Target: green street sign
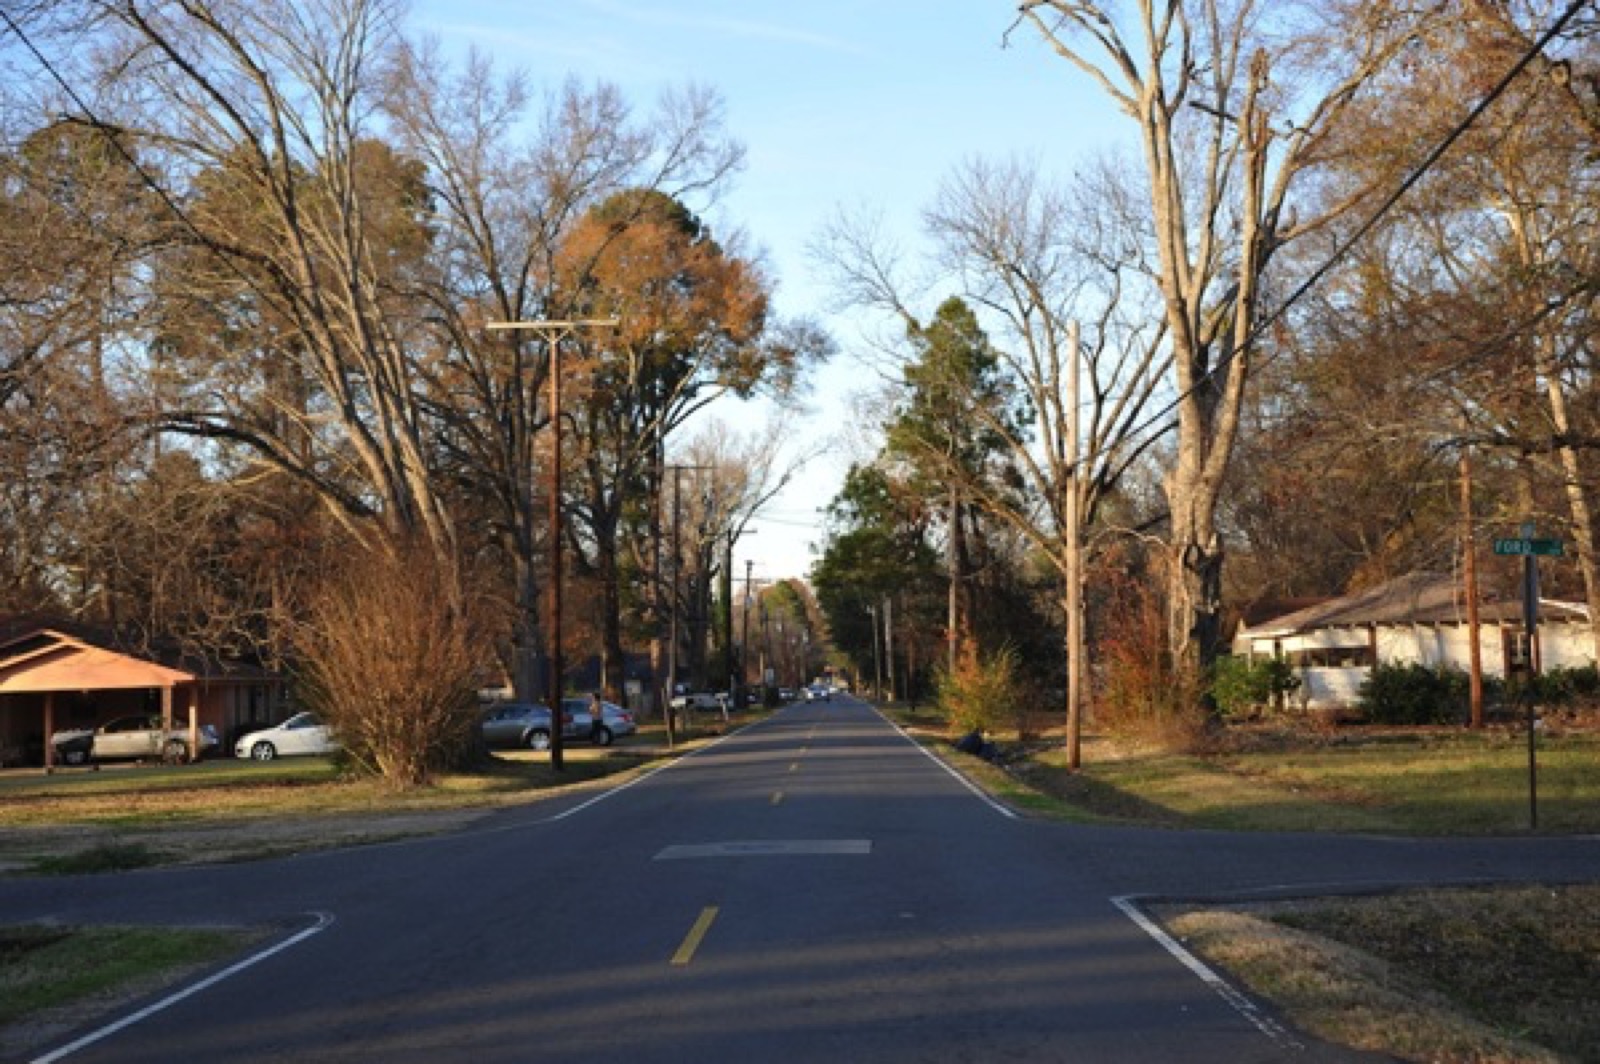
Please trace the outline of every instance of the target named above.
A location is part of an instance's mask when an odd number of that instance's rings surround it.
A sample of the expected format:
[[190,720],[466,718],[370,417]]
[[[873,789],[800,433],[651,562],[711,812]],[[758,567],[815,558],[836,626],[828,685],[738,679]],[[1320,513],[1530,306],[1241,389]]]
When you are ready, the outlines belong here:
[[1563,556],[1563,541],[1556,539],[1518,538],[1494,539],[1493,544],[1494,554],[1500,555]]

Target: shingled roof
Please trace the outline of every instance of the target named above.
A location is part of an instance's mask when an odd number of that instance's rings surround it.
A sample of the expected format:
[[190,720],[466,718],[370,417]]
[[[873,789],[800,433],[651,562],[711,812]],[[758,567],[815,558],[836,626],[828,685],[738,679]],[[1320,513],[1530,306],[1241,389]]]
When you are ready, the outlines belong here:
[[[1244,634],[1256,637],[1289,635],[1321,628],[1408,624],[1454,624],[1467,622],[1467,607],[1464,593],[1454,575],[1419,571],[1358,592],[1253,624]],[[1587,611],[1582,605],[1542,599],[1540,607],[1541,620],[1587,622]],[[1521,620],[1521,603],[1513,601],[1479,601],[1480,620],[1486,623]]]

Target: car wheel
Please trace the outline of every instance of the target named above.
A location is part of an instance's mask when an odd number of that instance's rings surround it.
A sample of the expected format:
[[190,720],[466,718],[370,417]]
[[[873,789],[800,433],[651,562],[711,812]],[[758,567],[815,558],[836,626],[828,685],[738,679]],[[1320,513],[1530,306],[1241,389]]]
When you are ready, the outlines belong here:
[[526,744],[532,749],[538,751],[544,751],[549,749],[551,745],[550,733],[546,730],[538,729],[529,733]]
[[187,744],[180,740],[170,740],[163,749],[163,760],[169,763],[181,763],[186,761],[188,752]]
[[612,744],[614,737],[612,731],[608,728],[602,726],[596,733],[594,737],[594,742],[600,746],[608,746]]
[[82,750],[57,751],[63,763],[72,766],[80,765],[86,762],[88,758],[87,752]]
[[278,754],[272,742],[262,741],[253,745],[250,751],[250,755],[253,760],[265,762],[273,760]]

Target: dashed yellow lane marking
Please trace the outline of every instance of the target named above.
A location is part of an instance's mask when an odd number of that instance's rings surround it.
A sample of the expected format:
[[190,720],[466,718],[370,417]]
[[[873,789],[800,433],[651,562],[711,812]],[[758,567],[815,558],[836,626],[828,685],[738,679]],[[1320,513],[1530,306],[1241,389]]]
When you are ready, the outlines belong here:
[[718,907],[711,906],[704,909],[671,960],[672,966],[688,966],[719,912]]

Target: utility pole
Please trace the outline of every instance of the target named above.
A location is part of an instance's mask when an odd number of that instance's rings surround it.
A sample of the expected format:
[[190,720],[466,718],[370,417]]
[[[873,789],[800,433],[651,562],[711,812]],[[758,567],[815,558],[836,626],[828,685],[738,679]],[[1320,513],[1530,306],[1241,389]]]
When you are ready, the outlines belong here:
[[[681,561],[680,524],[681,467],[672,466],[673,492],[671,534],[672,551],[671,564],[671,581],[668,592],[669,624],[667,701],[664,708],[665,724],[669,749],[674,743],[674,726],[672,700],[677,695],[678,652],[679,640],[678,617],[678,595]],[[691,712],[686,701],[686,716]]]
[[1075,320],[1069,326],[1069,368],[1067,410],[1068,469],[1065,506],[1067,565],[1065,598],[1068,650],[1067,758],[1069,771],[1077,772],[1081,766],[1081,720],[1084,638],[1082,623],[1082,540],[1080,524],[1080,501],[1081,459],[1079,433],[1079,326]]
[[1463,443],[1459,458],[1462,519],[1463,567],[1468,620],[1469,644],[1469,680],[1470,728],[1479,729],[1484,728],[1484,697],[1480,635],[1481,631],[1472,500],[1471,460],[1469,446]]
[[733,558],[734,546],[737,535],[730,521],[726,539],[726,547],[722,569],[723,629],[723,643],[727,673],[729,699],[737,697],[736,658],[733,636]]
[[867,604],[867,610],[869,614],[870,622],[874,676],[874,685],[873,690],[875,699],[882,699],[882,672],[878,642],[878,608],[872,604]]
[[617,318],[582,320],[542,320],[487,323],[488,330],[527,330],[535,332],[549,345],[549,419],[552,438],[549,503],[550,575],[546,660],[547,664],[547,696],[552,719],[551,732],[551,766],[559,771],[564,768],[561,703],[563,666],[562,651],[562,482],[561,384],[560,343],[584,328],[613,328],[619,323]]
[[884,619],[884,645],[887,664],[888,700],[893,703],[896,699],[896,662],[894,650],[892,597],[887,595],[883,599]]
[[730,698],[742,698],[748,682],[747,658],[749,643],[749,618],[752,602],[753,560],[746,559],[746,582],[740,651],[739,656],[739,678],[740,682],[738,691],[730,691]]

